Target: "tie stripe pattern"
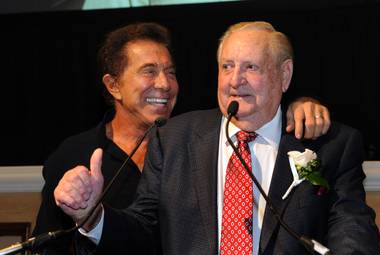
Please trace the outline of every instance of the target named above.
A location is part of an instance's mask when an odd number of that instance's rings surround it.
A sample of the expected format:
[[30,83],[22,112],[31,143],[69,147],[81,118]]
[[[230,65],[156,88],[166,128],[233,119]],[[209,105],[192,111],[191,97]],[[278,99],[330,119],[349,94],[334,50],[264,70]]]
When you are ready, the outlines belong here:
[[[220,251],[220,255],[243,255],[252,254],[253,249],[252,234],[253,195],[252,180],[234,152],[230,159],[227,167],[224,191],[224,195],[222,219],[222,225]],[[249,151],[248,143],[252,141],[257,137],[256,133],[249,133],[242,131],[240,131],[236,134],[238,142],[238,150],[251,172],[252,170],[250,149]]]

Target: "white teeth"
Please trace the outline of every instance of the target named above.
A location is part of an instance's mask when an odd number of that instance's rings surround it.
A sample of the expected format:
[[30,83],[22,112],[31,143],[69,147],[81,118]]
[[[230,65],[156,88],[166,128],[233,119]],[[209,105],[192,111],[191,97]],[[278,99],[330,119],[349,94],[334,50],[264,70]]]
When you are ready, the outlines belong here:
[[148,98],[145,100],[149,103],[163,104],[167,104],[168,103],[168,99],[164,98]]

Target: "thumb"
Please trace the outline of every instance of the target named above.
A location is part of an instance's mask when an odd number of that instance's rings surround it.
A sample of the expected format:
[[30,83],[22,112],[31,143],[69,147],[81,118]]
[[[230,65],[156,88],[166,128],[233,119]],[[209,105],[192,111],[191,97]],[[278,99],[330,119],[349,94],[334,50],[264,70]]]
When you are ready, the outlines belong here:
[[93,153],[90,160],[90,165],[91,175],[97,180],[101,179],[103,178],[101,169],[102,163],[102,156],[103,152],[101,148],[97,148]]

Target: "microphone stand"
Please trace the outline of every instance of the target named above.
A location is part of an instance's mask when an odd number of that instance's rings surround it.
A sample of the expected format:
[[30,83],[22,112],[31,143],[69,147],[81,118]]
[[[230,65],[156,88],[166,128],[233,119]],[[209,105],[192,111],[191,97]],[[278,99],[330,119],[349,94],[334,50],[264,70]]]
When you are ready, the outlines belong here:
[[35,237],[31,237],[26,241],[21,243],[17,243],[5,248],[0,250],[0,255],[10,255],[18,253],[25,251],[34,251],[42,248],[47,245],[50,241],[58,239],[75,231],[82,227],[90,218],[96,209],[100,204],[108,193],[112,185],[117,178],[120,174],[124,167],[130,160],[140,146],[143,141],[151,130],[155,127],[160,127],[166,124],[166,119],[158,118],[147,130],[144,134],[138,141],[136,145],[128,157],[124,160],[123,164],[122,164],[101,194],[95,205],[89,212],[84,220],[79,224],[74,227],[66,230],[59,230],[42,234]]
[[232,101],[229,106],[227,111],[228,115],[226,124],[225,128],[227,141],[232,147],[235,153],[244,167],[250,177],[267,203],[268,206],[273,215],[278,221],[283,228],[292,236],[297,240],[309,251],[315,251],[322,255],[333,255],[329,249],[318,242],[314,240],[302,235],[302,236],[297,233],[293,230],[283,221],[278,212],[274,206],[271,199],[269,198],[252,172],[246,164],[238,150],[230,138],[228,128],[229,124],[231,120],[236,114],[238,110],[238,102]]

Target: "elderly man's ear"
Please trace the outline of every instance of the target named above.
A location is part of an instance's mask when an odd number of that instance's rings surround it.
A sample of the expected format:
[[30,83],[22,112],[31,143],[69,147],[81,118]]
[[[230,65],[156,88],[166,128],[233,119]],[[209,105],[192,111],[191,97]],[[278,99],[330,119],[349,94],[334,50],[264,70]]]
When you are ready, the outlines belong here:
[[[287,122],[286,131],[290,132],[294,131],[296,138],[300,139],[304,138],[309,139],[315,139],[324,134],[326,134],[331,124],[329,110],[319,102],[319,101],[309,97],[302,97],[297,99],[288,106],[288,109],[286,114],[287,118]],[[281,66],[281,79],[282,93],[286,92],[289,87],[292,76],[293,70],[293,61],[290,59],[283,62]]]
[[285,93],[289,87],[291,80],[293,72],[293,60],[289,59],[285,61],[284,61],[281,66],[281,72],[282,92]]

